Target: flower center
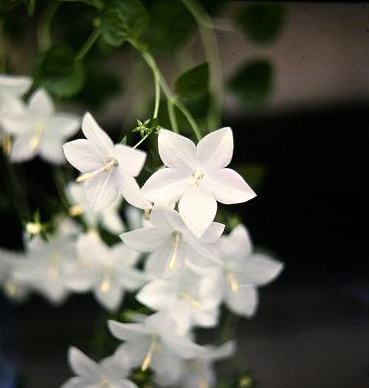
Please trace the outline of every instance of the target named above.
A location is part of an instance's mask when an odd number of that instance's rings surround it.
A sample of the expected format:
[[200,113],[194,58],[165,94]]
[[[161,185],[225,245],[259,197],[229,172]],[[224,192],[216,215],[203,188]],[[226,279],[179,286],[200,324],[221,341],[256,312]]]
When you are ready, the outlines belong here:
[[238,288],[238,283],[236,278],[234,274],[234,273],[229,270],[227,271],[226,272],[226,279],[228,282],[231,288],[234,293],[237,292]]
[[111,286],[111,282],[113,273],[113,267],[110,265],[104,265],[102,271],[103,271],[102,276],[102,280],[100,284],[100,291],[103,293],[107,293],[109,290]]
[[177,259],[178,252],[182,238],[182,233],[176,231],[174,232],[173,233],[173,253],[169,263],[169,270],[173,270],[175,266]]
[[86,181],[90,179],[100,173],[105,172],[109,172],[113,167],[117,167],[119,164],[116,158],[110,157],[108,157],[103,160],[104,165],[100,168],[90,173],[86,173],[78,177],[76,180],[78,183]]
[[204,173],[199,169],[196,169],[192,171],[192,177],[191,184],[198,186],[199,186],[200,182],[203,178],[204,177]]
[[142,364],[141,369],[142,372],[146,371],[149,366],[150,366],[155,350],[157,350],[159,349],[158,342],[158,335],[156,334],[154,334],[152,338],[148,352],[145,357]]
[[197,309],[201,307],[201,303],[196,299],[194,298],[189,294],[185,292],[184,293],[180,293],[180,299],[186,302],[189,302],[194,308],[198,308]]
[[101,388],[109,388],[110,386],[110,381],[109,379],[104,377],[104,378],[101,379],[99,386]]
[[41,121],[34,125],[34,132],[35,132],[31,139],[29,144],[31,149],[35,150],[39,146],[41,139],[46,127],[46,125],[45,121]]

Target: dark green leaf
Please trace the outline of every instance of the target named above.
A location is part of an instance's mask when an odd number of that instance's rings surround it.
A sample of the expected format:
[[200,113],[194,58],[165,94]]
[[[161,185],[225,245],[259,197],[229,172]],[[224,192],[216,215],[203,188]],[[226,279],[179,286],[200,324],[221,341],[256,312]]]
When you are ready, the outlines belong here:
[[271,43],[277,38],[282,28],[285,18],[285,8],[282,4],[272,3],[269,4],[266,3],[262,4],[254,4],[245,6],[243,10],[236,15],[236,23],[244,33],[246,37],[255,43],[262,45]]
[[110,0],[102,13],[101,22],[101,27],[102,35],[106,42],[114,46],[120,46],[126,39],[138,40],[148,27],[148,16],[145,8],[139,0]]
[[229,87],[233,93],[240,97],[245,107],[252,109],[260,107],[266,100],[272,90],[273,82],[273,68],[271,63],[263,59],[250,62],[241,67],[231,79],[229,83]]
[[209,67],[208,63],[203,63],[186,72],[176,81],[175,86],[175,92],[179,95],[183,97],[188,97],[205,93],[208,89],[209,79]]
[[150,22],[150,28],[147,38],[150,48],[160,53],[167,54],[171,54],[184,45],[188,40],[196,27],[195,21],[185,5],[179,0],[157,0],[151,2],[151,7],[149,8]]
[[75,56],[72,50],[64,46],[54,46],[43,54],[36,64],[35,71],[35,80],[37,84],[45,87],[54,95],[61,98],[73,96],[80,91],[84,83],[84,74],[82,66],[80,62],[75,61]]
[[28,8],[28,14],[31,16],[33,16],[35,10],[36,4],[36,0],[28,0],[27,6]]
[[96,8],[101,9],[103,8],[104,4],[103,0],[63,0],[61,1],[68,2],[82,2],[88,5],[92,6]]

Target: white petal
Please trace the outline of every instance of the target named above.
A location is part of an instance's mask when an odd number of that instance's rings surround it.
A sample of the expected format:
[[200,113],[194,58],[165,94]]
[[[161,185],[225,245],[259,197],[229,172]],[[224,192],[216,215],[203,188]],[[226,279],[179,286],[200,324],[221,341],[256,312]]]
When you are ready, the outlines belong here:
[[85,182],[85,194],[86,200],[91,210],[95,211],[99,211],[104,209],[108,207],[117,200],[119,194],[118,190],[116,186],[116,172],[113,168],[113,170],[105,171],[98,174],[91,178]]
[[68,360],[69,364],[73,371],[76,375],[89,378],[89,380],[94,379],[98,380],[99,378],[98,370],[99,368],[98,364],[92,360],[83,353],[78,349],[74,347],[70,347],[68,353]]
[[65,156],[69,163],[74,167],[80,171],[84,173],[91,172],[103,166],[102,164],[104,156],[99,149],[95,146],[93,142],[83,139],[78,139],[64,144],[63,148]]
[[55,136],[59,136],[64,139],[69,137],[75,134],[79,130],[80,126],[80,119],[77,115],[66,113],[58,113],[47,122],[47,129],[45,130],[52,132]]
[[225,227],[225,225],[217,222],[212,222],[201,237],[201,241],[205,243],[213,243],[217,241],[221,236],[224,231]]
[[152,209],[150,216],[150,223],[155,226],[159,228],[164,229],[169,231],[173,231],[173,227],[171,223],[170,223],[168,219],[168,215],[172,212],[176,212],[167,206],[159,204],[155,204]]
[[240,285],[249,285],[260,286],[268,284],[272,281],[279,275],[283,268],[283,264],[281,262],[274,260],[266,255],[262,254],[253,254],[244,264],[242,270],[238,275],[238,281]]
[[200,140],[197,146],[197,155],[198,159],[202,166],[212,169],[220,169],[226,167],[231,161],[233,154],[233,136],[231,128],[226,127],[210,133]]
[[57,164],[63,164],[66,160],[63,150],[62,142],[60,138],[49,133],[45,133],[41,140],[40,144],[40,148],[39,152],[42,158],[52,163]]
[[62,388],[91,388],[91,382],[87,381],[85,378],[81,377],[73,377],[66,381],[61,387]]
[[32,123],[30,123],[27,115],[23,114],[2,114],[2,112],[0,117],[2,129],[7,133],[17,135],[22,135],[30,132]]
[[122,323],[115,321],[109,320],[108,325],[109,329],[114,336],[118,339],[128,341],[145,339],[148,334],[146,329],[144,325],[140,323]]
[[144,198],[144,195],[140,189],[135,179],[131,176],[126,173],[120,165],[118,167],[119,171],[116,182],[119,189],[121,193],[128,203],[135,207],[143,209],[147,209],[151,208],[151,204]]
[[159,386],[170,387],[178,387],[182,385],[178,384],[180,376],[182,369],[182,361],[175,357],[173,353],[164,350],[164,351],[154,353],[154,356],[152,360],[151,367],[155,373],[155,381]]
[[167,167],[176,168],[186,168],[190,167],[192,168],[196,166],[196,147],[194,143],[190,140],[185,137],[167,130],[163,129],[159,132],[158,139],[158,148],[161,159]]
[[16,162],[22,162],[30,159],[34,157],[37,153],[37,148],[31,147],[31,143],[34,135],[32,132],[28,132],[17,137],[14,142],[12,148],[10,156],[11,161]]
[[211,175],[209,188],[214,196],[218,202],[225,204],[233,204],[245,202],[254,198],[256,194],[238,173],[231,169],[226,168],[211,172]]
[[222,256],[229,257],[231,260],[237,257],[247,257],[251,253],[253,248],[251,239],[248,231],[244,225],[238,224],[232,231],[229,235],[220,239],[219,244],[219,248]]
[[146,227],[121,234],[120,236],[124,243],[130,248],[140,252],[151,252],[156,250],[167,243],[170,243],[171,234],[158,228],[154,227]]
[[117,310],[121,303],[124,295],[122,287],[115,282],[111,281],[109,285],[108,291],[102,290],[100,286],[95,290],[94,294],[99,303],[107,309],[108,311],[113,312]]
[[32,78],[25,76],[16,76],[4,75],[0,75],[0,93],[6,95],[20,97],[28,91],[32,83]]
[[124,229],[124,224],[118,212],[114,209],[109,208],[100,213],[102,226],[108,231],[114,234],[117,234],[121,233]]
[[196,237],[201,237],[214,219],[217,211],[217,205],[215,200],[211,193],[205,188],[200,185],[200,186],[193,185],[188,187],[185,192],[179,203],[179,212],[186,226],[193,232]]
[[176,355],[181,358],[186,359],[192,358],[198,355],[205,354],[207,353],[201,346],[196,344],[187,338],[181,336],[173,335],[173,333],[167,333],[166,337],[162,337],[162,340],[167,347]]
[[166,203],[170,205],[176,202],[180,199],[189,183],[191,180],[191,170],[182,169],[162,168],[153,174],[146,182],[142,188],[142,190],[147,198],[151,201],[156,202]]
[[165,280],[159,279],[152,281],[142,288],[141,291],[137,294],[136,299],[141,303],[150,308],[154,310],[160,310],[176,302],[177,300],[176,296],[175,296],[173,287],[170,282]]
[[138,388],[136,384],[131,381],[127,379],[125,379],[118,382],[112,384],[114,385],[111,385],[111,388]]
[[99,148],[102,153],[106,155],[111,155],[114,151],[114,145],[112,141],[108,135],[103,131],[89,112],[84,115],[82,122],[82,130],[87,139],[93,142],[95,146]]
[[138,176],[142,169],[144,165],[146,158],[146,153],[140,150],[134,149],[125,145],[118,144],[114,146],[114,150],[115,156],[119,162],[124,171],[129,175],[134,177]]
[[129,268],[127,269],[126,269],[120,273],[120,277],[119,279],[122,286],[126,289],[130,291],[134,291],[141,287],[147,282],[147,278],[145,274],[143,272],[133,268]]
[[239,286],[236,292],[232,291],[230,287],[227,289],[226,304],[231,311],[238,315],[248,317],[252,317],[255,313],[258,303],[258,296],[257,291],[254,287],[250,286]]
[[51,116],[54,112],[54,105],[51,97],[45,89],[42,88],[35,91],[31,96],[28,103],[29,111],[31,114],[39,116]]

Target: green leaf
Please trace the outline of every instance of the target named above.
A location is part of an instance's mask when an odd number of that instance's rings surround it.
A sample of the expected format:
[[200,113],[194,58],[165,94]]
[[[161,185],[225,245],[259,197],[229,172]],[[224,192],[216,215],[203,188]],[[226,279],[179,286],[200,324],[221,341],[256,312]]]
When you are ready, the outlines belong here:
[[72,96],[78,93],[81,89],[84,83],[84,72],[81,63],[76,61],[74,52],[69,48],[65,46],[54,46],[45,52],[36,64],[35,71],[35,78],[36,84],[46,87],[49,91],[51,93],[57,97],[64,98]]
[[265,103],[272,90],[273,84],[273,68],[271,62],[261,59],[247,63],[241,67],[231,79],[229,82],[229,89],[240,98],[244,106],[249,109],[253,109],[258,108]]
[[252,164],[240,164],[233,166],[234,170],[238,172],[245,180],[254,190],[258,188],[262,183],[264,179],[266,174],[266,170],[265,166],[261,164],[254,163]]
[[102,35],[106,42],[114,46],[119,46],[126,40],[131,39],[137,41],[147,29],[148,23],[148,15],[145,8],[139,0],[110,0],[104,10],[101,17],[101,27]]
[[28,0],[27,4],[28,10],[28,12],[29,16],[33,16],[35,10],[36,4],[36,0]]
[[183,46],[188,40],[196,27],[196,23],[193,17],[184,4],[178,0],[155,0],[150,3],[149,13],[150,17],[150,28],[147,37],[149,48],[162,54],[171,54]]
[[278,36],[282,29],[285,18],[285,7],[281,4],[274,3],[266,4],[259,4],[246,5],[243,10],[236,15],[235,22],[241,29],[248,39],[249,39],[256,44],[265,45],[274,41]]
[[81,2],[96,8],[98,9],[102,9],[104,5],[104,4],[103,0],[63,0],[61,1],[68,2]]
[[183,97],[188,97],[205,93],[208,89],[209,81],[209,67],[208,63],[204,63],[197,66],[182,74],[175,84],[175,92],[179,95]]

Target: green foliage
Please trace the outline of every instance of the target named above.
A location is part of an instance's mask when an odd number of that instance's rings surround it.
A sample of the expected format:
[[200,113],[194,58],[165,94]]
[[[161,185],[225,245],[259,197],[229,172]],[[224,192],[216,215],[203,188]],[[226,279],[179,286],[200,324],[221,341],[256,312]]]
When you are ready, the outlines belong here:
[[96,60],[88,60],[84,65],[86,78],[88,81],[84,85],[80,93],[75,97],[80,101],[87,105],[91,109],[100,109],[104,107],[109,100],[111,98],[121,92],[123,88],[122,79],[107,70],[101,62]]
[[198,95],[203,94],[208,90],[209,80],[209,63],[203,63],[182,74],[175,84],[175,92],[180,96],[185,97],[189,97]]
[[148,16],[145,8],[139,0],[109,0],[101,16],[101,27],[102,35],[106,42],[113,46],[119,46],[129,39],[135,41],[139,39],[146,30],[148,25]]
[[285,9],[282,4],[274,3],[255,3],[257,4],[246,5],[243,10],[236,15],[236,23],[241,29],[248,39],[249,39],[256,44],[265,45],[274,41],[277,37],[282,29],[285,18]]
[[40,57],[36,63],[35,70],[35,81],[37,85],[41,85],[48,89],[48,91],[57,97],[62,98],[70,97],[77,94],[81,89],[84,83],[85,76],[81,63],[75,60],[75,54],[71,49],[65,46],[53,46]]
[[270,94],[273,86],[273,69],[272,65],[268,60],[260,59],[247,63],[241,67],[231,79],[228,86],[232,92],[241,98],[243,105],[247,108],[252,109],[259,108],[266,100]]
[[28,15],[29,14],[30,16],[34,16],[33,15],[35,11],[36,4],[36,0],[27,0]]
[[63,0],[61,1],[68,2],[81,2],[99,9],[102,9],[104,5],[104,4],[103,0]]
[[255,190],[260,187],[265,177],[266,173],[266,169],[264,165],[260,164],[244,164],[240,165],[235,165],[234,168],[246,181],[251,187]]
[[147,39],[150,48],[153,50],[163,54],[171,54],[183,46],[188,40],[196,27],[195,21],[185,5],[179,0],[156,0],[149,3],[150,27]]

